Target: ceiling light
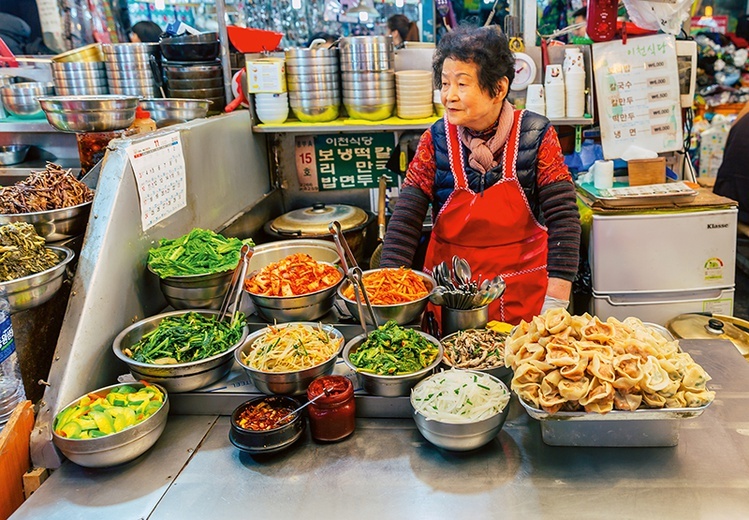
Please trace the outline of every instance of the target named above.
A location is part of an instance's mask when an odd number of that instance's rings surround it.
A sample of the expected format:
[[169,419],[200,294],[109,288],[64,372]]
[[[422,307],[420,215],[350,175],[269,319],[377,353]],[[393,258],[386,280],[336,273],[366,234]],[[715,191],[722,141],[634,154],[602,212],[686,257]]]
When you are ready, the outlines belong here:
[[373,0],[360,0],[356,6],[348,9],[344,14],[346,16],[357,16],[361,22],[365,22],[369,20],[375,20],[379,18],[380,14],[371,2]]

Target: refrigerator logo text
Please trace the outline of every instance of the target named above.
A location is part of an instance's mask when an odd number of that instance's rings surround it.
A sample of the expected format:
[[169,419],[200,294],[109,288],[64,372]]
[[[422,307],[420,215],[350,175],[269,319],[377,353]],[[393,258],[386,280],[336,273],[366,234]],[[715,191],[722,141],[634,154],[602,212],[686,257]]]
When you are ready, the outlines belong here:
[[707,224],[707,229],[713,229],[728,228],[730,224],[726,223],[724,224]]

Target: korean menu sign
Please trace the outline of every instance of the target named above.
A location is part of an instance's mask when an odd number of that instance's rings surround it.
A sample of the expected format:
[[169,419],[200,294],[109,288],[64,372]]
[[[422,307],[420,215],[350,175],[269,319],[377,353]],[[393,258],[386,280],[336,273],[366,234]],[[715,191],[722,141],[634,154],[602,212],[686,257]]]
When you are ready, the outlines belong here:
[[394,133],[381,133],[361,134],[347,133],[312,136],[297,136],[296,141],[296,161],[297,173],[301,190],[311,192],[360,188],[377,188],[380,176],[389,172],[386,165],[394,149]]
[[139,197],[142,229],[145,231],[186,206],[186,172],[184,158],[179,131],[159,137],[138,142],[128,147],[126,151],[132,165]]
[[682,148],[683,142],[678,71],[674,36],[664,34],[630,39],[624,44],[620,41],[593,44],[596,94],[598,104],[603,152],[606,159],[619,158],[632,144],[656,152],[674,151]]

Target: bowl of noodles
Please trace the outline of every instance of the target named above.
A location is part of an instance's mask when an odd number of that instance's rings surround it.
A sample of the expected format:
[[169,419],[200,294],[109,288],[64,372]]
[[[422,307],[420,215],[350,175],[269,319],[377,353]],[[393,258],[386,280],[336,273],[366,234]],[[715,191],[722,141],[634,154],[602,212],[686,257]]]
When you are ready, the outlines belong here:
[[[380,268],[362,272],[363,284],[379,324],[373,324],[365,311],[367,322],[373,325],[380,325],[392,320],[401,325],[409,324],[421,316],[427,305],[429,296],[436,286],[436,281],[426,273],[405,268]],[[348,310],[354,317],[359,318],[359,312],[354,293],[354,289],[349,280],[344,280],[338,289],[338,295],[344,302]]]
[[294,253],[249,274],[244,283],[244,287],[260,316],[270,322],[306,321],[318,319],[328,313],[333,307],[336,291],[344,277],[343,270],[338,266],[330,263],[317,261],[305,253]]
[[290,322],[277,325],[271,325],[249,335],[244,345],[235,351],[235,359],[248,374],[256,388],[266,394],[297,395],[305,393],[311,381],[320,376],[332,374],[338,356],[344,344],[343,334],[331,325],[312,322]]

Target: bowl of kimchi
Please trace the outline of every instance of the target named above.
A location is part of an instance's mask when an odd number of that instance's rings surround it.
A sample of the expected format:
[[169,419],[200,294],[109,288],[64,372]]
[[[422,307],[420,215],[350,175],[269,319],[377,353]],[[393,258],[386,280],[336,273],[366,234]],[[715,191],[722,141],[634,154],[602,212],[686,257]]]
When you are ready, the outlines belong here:
[[244,287],[260,316],[270,322],[307,321],[315,320],[330,312],[334,303],[336,290],[343,280],[344,274],[340,267],[331,263],[317,261],[305,253],[295,253],[249,274],[245,280]]
[[[365,308],[365,315],[367,322],[373,325],[380,325],[392,320],[401,325],[408,324],[419,318],[425,309],[428,302],[428,297],[436,286],[436,281],[426,273],[405,268],[380,268],[362,272],[362,280],[378,324],[372,323],[369,314]],[[344,280],[338,289],[338,295],[344,302],[348,310],[354,317],[359,318],[359,312],[354,289],[349,280]]]

